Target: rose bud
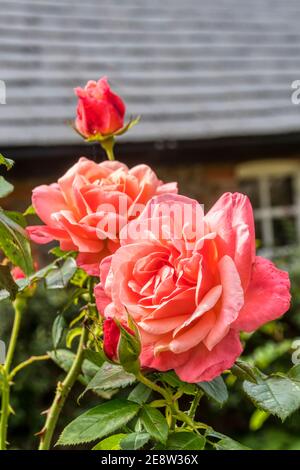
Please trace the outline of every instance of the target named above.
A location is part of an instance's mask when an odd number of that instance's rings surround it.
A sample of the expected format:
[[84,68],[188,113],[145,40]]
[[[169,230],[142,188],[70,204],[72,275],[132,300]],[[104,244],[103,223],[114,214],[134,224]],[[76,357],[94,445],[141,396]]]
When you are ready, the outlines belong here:
[[75,123],[76,130],[83,136],[88,139],[100,140],[104,137],[113,135],[117,131],[121,129],[124,125],[125,109],[125,105],[122,99],[112,91],[105,76],[98,81],[88,81],[84,89],[79,87],[75,88],[75,92],[78,97],[77,115]]
[[109,360],[115,363],[121,364],[126,372],[136,373],[139,369],[139,357],[141,349],[139,338],[136,332],[123,323],[118,322],[112,318],[108,318],[104,320],[103,328],[104,340],[103,348],[105,354]]

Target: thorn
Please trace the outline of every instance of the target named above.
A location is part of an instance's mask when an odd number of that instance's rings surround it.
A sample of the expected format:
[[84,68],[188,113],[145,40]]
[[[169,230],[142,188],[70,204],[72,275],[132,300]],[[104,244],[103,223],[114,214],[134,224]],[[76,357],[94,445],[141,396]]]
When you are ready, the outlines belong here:
[[38,436],[36,437],[43,436],[45,434],[46,430],[46,426],[44,426],[40,431],[34,434],[34,436]]

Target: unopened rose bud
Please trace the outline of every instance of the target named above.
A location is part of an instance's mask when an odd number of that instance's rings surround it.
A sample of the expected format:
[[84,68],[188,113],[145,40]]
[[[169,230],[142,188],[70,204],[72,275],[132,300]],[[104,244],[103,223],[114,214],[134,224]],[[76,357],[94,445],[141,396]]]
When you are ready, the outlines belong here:
[[104,343],[104,352],[108,359],[116,363],[121,364],[126,371],[133,373],[137,372],[139,369],[139,357],[141,348],[139,339],[137,333],[123,323],[118,323],[112,318],[106,318],[103,325]]
[[112,318],[106,318],[103,324],[103,328],[104,342],[103,344],[104,352],[108,359],[114,362],[118,362],[118,346],[120,338],[120,332],[119,328],[115,322]]
[[105,76],[97,82],[95,81],[89,81],[84,88],[75,88],[75,92],[78,97],[77,116],[76,115],[75,127],[78,132],[87,139],[90,139],[112,135],[123,127],[126,107],[122,99],[112,91]]

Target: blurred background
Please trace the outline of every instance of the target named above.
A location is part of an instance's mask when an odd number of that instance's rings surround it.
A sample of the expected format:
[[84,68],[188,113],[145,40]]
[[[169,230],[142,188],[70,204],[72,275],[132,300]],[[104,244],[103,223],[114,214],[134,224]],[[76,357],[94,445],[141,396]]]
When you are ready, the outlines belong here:
[[[100,162],[104,156],[99,146],[85,144],[69,125],[75,116],[76,102],[73,88],[106,75],[113,89],[126,100],[128,117],[141,115],[141,122],[118,141],[116,156],[129,165],[145,162],[152,165],[162,180],[179,182],[180,192],[196,198],[208,209],[224,191],[239,190],[249,195],[255,210],[257,245],[260,252],[277,260],[290,271],[293,280],[294,300],[292,309],[282,322],[278,322],[247,339],[246,354],[267,370],[291,367],[291,337],[300,336],[299,244],[300,240],[300,105],[292,96],[300,79],[300,35],[299,26],[300,4],[298,0],[169,0],[84,0],[0,0],[0,80],[6,91],[5,103],[0,104],[0,152],[17,162],[8,176],[15,185],[15,192],[5,200],[5,209],[23,210],[29,205],[32,188],[39,184],[52,182],[83,154]],[[255,428],[252,405],[246,403],[238,387],[222,412],[208,402],[203,412],[216,428],[256,448],[300,448],[300,415],[295,415],[282,427],[273,417],[249,435],[249,427]],[[34,443],[32,435],[43,421],[39,414],[52,397],[50,391],[59,373],[55,366],[36,366],[24,374],[24,379],[18,387],[23,390],[22,395],[15,390],[15,400],[22,401],[23,415],[17,415],[12,421],[19,446],[26,449]],[[50,345],[49,330],[59,306],[66,301],[62,293],[47,298],[42,291],[31,305],[20,356],[43,353]],[[8,308],[1,317],[0,336],[8,333],[11,319]],[[78,412],[76,404],[69,406],[69,419]]]

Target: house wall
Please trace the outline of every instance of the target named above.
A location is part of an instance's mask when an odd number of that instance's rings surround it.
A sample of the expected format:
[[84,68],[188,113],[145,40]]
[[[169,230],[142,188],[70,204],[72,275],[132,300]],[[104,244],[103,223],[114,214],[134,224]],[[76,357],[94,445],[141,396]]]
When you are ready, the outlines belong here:
[[231,163],[226,165],[217,163],[212,164],[190,163],[192,164],[165,166],[157,166],[157,173],[162,180],[167,181],[177,181],[180,193],[196,199],[205,206],[206,210],[210,208],[221,194],[228,191],[236,191],[238,186],[235,176],[235,165]]

